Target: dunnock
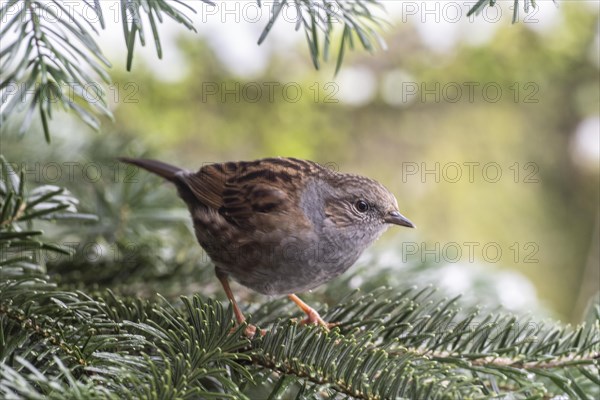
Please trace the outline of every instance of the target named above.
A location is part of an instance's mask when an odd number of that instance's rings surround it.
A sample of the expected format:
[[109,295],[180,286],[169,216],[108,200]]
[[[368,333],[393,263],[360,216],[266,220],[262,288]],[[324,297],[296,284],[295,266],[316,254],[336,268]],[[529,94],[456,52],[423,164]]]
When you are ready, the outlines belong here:
[[[231,277],[243,285],[263,294],[272,295],[285,294],[308,315],[302,323],[314,323],[330,327],[315,311],[294,294],[312,289],[336,277],[352,266],[362,252],[380,236],[391,224],[413,227],[412,223],[399,213],[396,198],[380,183],[363,176],[335,172],[314,162],[290,158],[270,158],[247,162],[229,162],[206,165],[197,172],[191,172],[156,160],[120,158],[124,162],[140,167],[156,174],[175,184],[191,213],[197,239],[215,264],[216,274],[232,304],[237,322],[242,325],[245,319],[234,298],[227,279]],[[249,325],[245,334],[253,337],[256,328]]]

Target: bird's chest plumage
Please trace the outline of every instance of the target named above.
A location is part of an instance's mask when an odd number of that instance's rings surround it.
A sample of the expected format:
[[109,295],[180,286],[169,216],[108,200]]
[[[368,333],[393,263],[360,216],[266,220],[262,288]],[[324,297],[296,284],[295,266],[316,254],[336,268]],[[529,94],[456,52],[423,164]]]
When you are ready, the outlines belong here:
[[219,213],[212,210],[200,209],[192,212],[197,239],[218,268],[245,286],[264,294],[286,294],[310,290],[332,279],[347,270],[359,257],[362,250],[356,246],[348,246],[348,238],[341,234],[337,234],[321,229],[316,229],[312,222],[303,217],[289,218],[286,223],[262,221],[262,229],[255,229],[250,233],[247,227],[233,228]]

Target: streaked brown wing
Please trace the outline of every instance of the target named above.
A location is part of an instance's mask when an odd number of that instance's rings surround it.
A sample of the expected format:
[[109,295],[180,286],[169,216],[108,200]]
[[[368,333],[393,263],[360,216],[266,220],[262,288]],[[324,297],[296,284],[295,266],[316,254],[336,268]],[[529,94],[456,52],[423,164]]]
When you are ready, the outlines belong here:
[[271,214],[285,211],[289,205],[297,202],[298,191],[293,189],[301,186],[299,180],[303,180],[308,176],[307,172],[315,169],[317,165],[311,162],[301,160],[282,158],[273,158],[247,162],[232,162],[207,165],[195,173],[179,177],[186,184],[197,199],[204,204],[216,210],[232,223],[242,226],[253,216],[257,216],[261,213]]
[[212,164],[202,168],[197,172],[193,173],[189,173],[179,176],[180,181],[186,184],[195,197],[203,204],[208,207],[218,210],[223,206],[222,192],[228,176],[221,169],[213,166],[222,164]]
[[253,181],[245,184],[227,184],[223,194],[223,207],[219,210],[224,216],[232,218],[239,222],[249,218],[257,213],[274,213],[286,208],[287,193],[271,185],[258,181]]

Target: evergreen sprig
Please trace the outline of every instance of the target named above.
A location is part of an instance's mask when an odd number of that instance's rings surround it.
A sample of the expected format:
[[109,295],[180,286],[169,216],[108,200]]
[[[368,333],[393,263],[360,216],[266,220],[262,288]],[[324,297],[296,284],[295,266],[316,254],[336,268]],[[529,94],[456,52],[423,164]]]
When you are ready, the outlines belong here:
[[70,255],[70,250],[54,244],[37,240],[44,232],[31,228],[30,222],[35,219],[42,220],[53,220],[68,219],[82,221],[97,220],[94,215],[79,213],[77,210],[78,200],[65,189],[50,185],[42,185],[30,191],[26,191],[23,172],[18,172],[0,155],[0,267],[4,265],[18,265],[24,268],[38,269],[41,253],[45,251]]
[[[189,30],[196,31],[190,18],[183,12],[176,7],[179,6],[191,13],[197,12],[184,1],[178,0],[155,0],[151,1],[137,0],[120,0],[121,19],[127,50],[127,71],[131,70],[134,51],[136,41],[138,38],[142,46],[146,45],[147,27],[143,21],[143,14],[147,15],[158,58],[162,60],[162,47],[159,36],[157,23],[163,23],[163,14],[182,25]],[[203,2],[211,5],[215,5],[211,0],[200,0]]]
[[[113,117],[107,106],[106,91],[99,80],[106,84],[111,80],[106,70],[110,65],[94,38],[99,29],[106,29],[105,19],[99,0],[87,0],[83,2],[84,10],[59,0],[9,0],[0,9],[0,36],[3,40],[0,56],[0,91],[4,102],[0,115],[0,124],[18,111],[27,109],[19,133],[24,134],[29,128],[33,120],[34,112],[38,111],[46,141],[50,141],[49,122],[52,118],[57,105],[68,111],[73,111],[87,124],[97,130],[100,124],[99,116]],[[189,15],[196,11],[183,0],[120,0],[120,18],[127,48],[127,69],[131,70],[136,41],[145,46],[150,30],[159,59],[163,54],[158,27],[166,16],[190,30],[195,30]],[[299,10],[298,28],[303,23],[307,33],[307,39],[317,67],[319,50],[316,29],[319,24],[326,33],[326,56],[332,29],[331,21],[335,13],[345,21],[344,37],[355,30],[366,49],[371,47],[369,37],[373,32],[364,21],[372,18],[367,6],[378,3],[373,0],[357,0],[358,6],[349,6],[343,2],[319,1],[315,2],[303,0],[295,3]],[[287,0],[275,4],[272,17],[259,41],[263,41]],[[338,6],[339,12],[328,11],[334,2]],[[211,0],[200,1],[215,6]]]
[[[49,121],[53,118],[57,106],[76,113],[80,119],[93,128],[98,130],[101,116],[113,118],[108,106],[105,85],[111,81],[107,70],[111,65],[94,38],[107,25],[99,0],[84,0],[82,9],[60,0],[8,0],[0,8],[0,36],[3,40],[0,50],[0,93],[3,105],[0,114],[0,124],[20,111],[26,111],[19,133],[24,134],[30,127],[37,109],[46,141],[50,141]],[[386,23],[379,15],[384,3],[380,0],[278,0],[270,5],[270,18],[258,40],[259,45],[265,40],[286,7],[293,7],[297,14],[295,28],[304,32],[314,66],[318,69],[322,61],[329,59],[336,30],[342,32],[337,53],[336,72],[340,69],[347,50],[359,46],[370,52],[378,45],[385,48],[385,44],[379,33]],[[132,68],[135,45],[138,41],[143,47],[149,41],[150,31],[159,59],[164,54],[157,25],[168,18],[195,32],[190,15],[196,11],[183,0],[121,0],[119,11],[127,52],[127,70]],[[478,13],[486,6],[494,6],[497,0],[480,0],[470,9],[469,14]],[[534,0],[525,0],[522,5],[526,13],[535,4]],[[519,0],[514,0],[514,22],[518,16]],[[219,5],[211,0],[199,0],[214,7]],[[257,0],[259,6],[265,8],[265,4]]]
[[357,40],[366,51],[372,51],[377,43],[385,49],[385,43],[377,31],[383,27],[385,21],[374,12],[377,9],[383,10],[382,2],[377,0],[356,0],[352,1],[332,0],[313,1],[309,0],[281,0],[274,3],[269,21],[258,40],[259,44],[263,42],[269,33],[285,7],[294,7],[296,12],[296,21],[295,26],[296,30],[303,29],[308,44],[311,57],[315,68],[319,70],[321,60],[325,61],[329,59],[331,44],[335,30],[339,27],[343,30],[339,48],[336,66],[336,74],[339,70],[343,61],[346,49],[353,49]]
[[502,397],[510,394],[516,398],[542,398],[550,393],[568,395],[572,398],[592,399],[599,394],[600,325],[598,319],[592,324],[572,328],[538,322],[527,318],[508,315],[480,315],[478,310],[461,311],[455,298],[450,300],[437,297],[435,289],[429,287],[419,290],[412,288],[400,293],[389,288],[366,294],[354,293],[325,315],[326,319],[340,322],[336,331],[327,334],[316,328],[299,328],[293,323],[284,323],[272,328],[265,338],[255,343],[253,361],[264,368],[300,378],[324,390],[364,399],[411,398],[447,398]]
[[0,36],[4,41],[12,37],[8,43],[4,42],[0,54],[0,68],[2,72],[0,87],[7,99],[0,116],[0,124],[20,109],[27,108],[19,133],[24,134],[31,124],[35,109],[39,112],[46,141],[50,142],[50,134],[48,122],[53,116],[54,106],[61,105],[64,109],[73,111],[86,123],[95,129],[99,129],[99,121],[95,114],[113,117],[107,107],[104,89],[96,81],[100,79],[107,84],[111,80],[105,69],[111,65],[103,55],[92,34],[98,33],[91,20],[98,17],[102,22],[100,6],[98,2],[91,6],[92,14],[85,14],[73,7],[66,8],[62,1],[53,1],[49,2],[34,0],[15,1],[10,0],[0,10],[0,19],[3,23],[0,29]]
[[[498,0],[478,0],[471,8],[466,16],[470,16],[474,14],[478,15],[486,6],[495,6]],[[515,23],[519,21],[520,0],[513,0],[513,14],[512,23]],[[523,10],[525,13],[529,13],[531,9],[537,7],[536,0],[523,0],[522,3]],[[552,0],[556,5],[557,1]]]

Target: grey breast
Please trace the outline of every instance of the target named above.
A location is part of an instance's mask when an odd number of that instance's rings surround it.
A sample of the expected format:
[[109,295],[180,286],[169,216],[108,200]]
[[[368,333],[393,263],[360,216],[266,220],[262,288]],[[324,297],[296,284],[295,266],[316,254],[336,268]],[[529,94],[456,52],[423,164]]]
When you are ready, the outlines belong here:
[[300,199],[300,206],[307,217],[313,225],[313,234],[307,237],[296,237],[292,235],[283,241],[279,249],[281,257],[280,262],[276,268],[278,273],[259,291],[270,294],[281,294],[308,291],[336,277],[352,266],[365,248],[353,245],[350,231],[339,230],[328,221],[325,214],[325,203],[328,198],[335,195],[335,189],[322,180],[315,179],[308,181]]

